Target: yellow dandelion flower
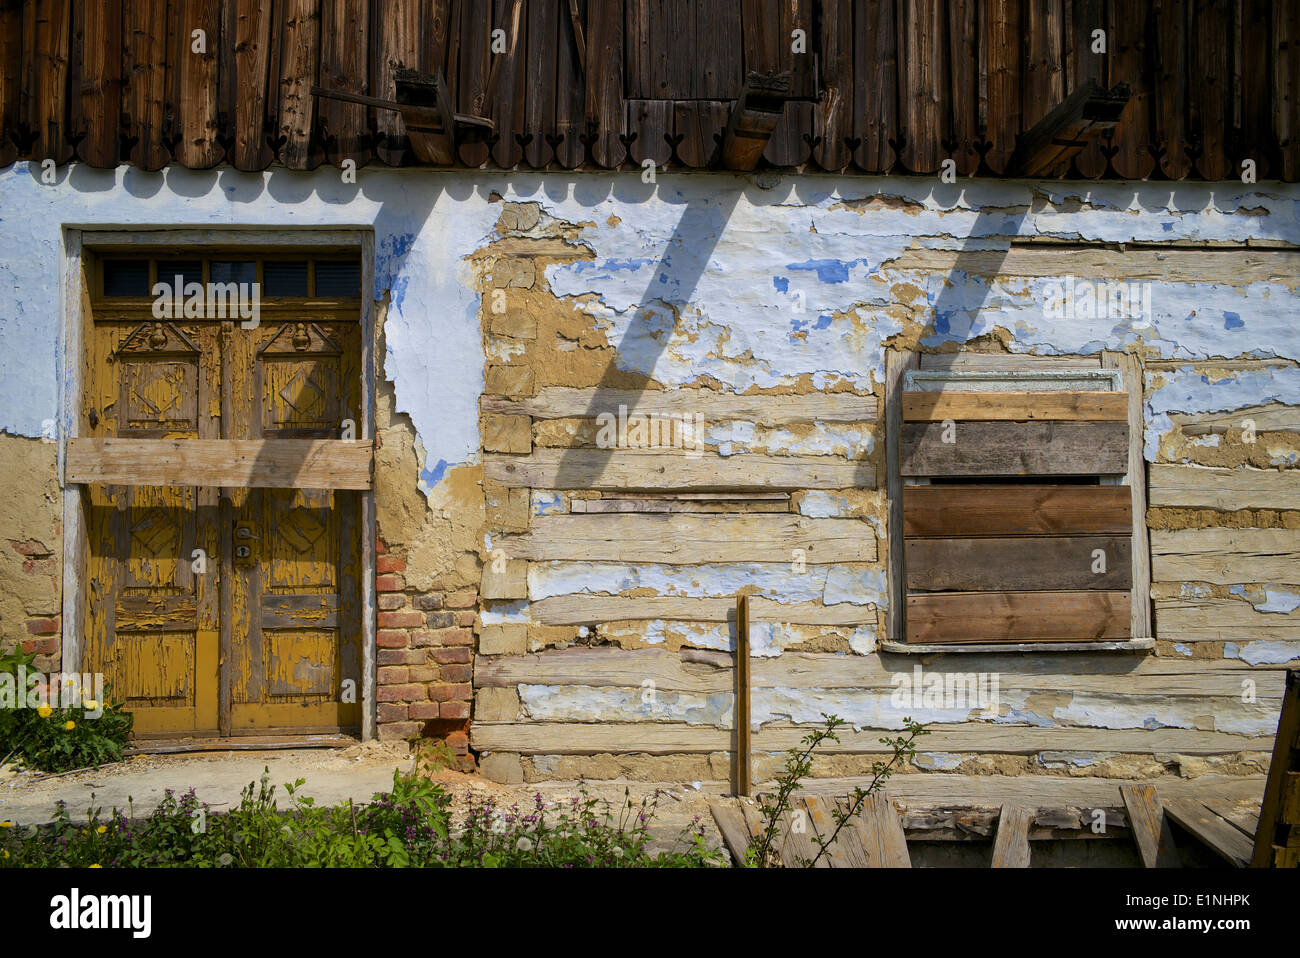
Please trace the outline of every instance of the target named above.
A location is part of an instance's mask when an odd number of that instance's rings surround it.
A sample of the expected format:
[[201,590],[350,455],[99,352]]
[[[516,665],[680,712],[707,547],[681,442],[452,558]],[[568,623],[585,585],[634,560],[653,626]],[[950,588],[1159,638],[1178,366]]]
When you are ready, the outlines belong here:
[[103,867],[100,864],[96,863],[97,864],[92,864],[88,867],[92,869],[98,869]]
[[75,721],[70,720],[65,723],[65,729],[70,731],[74,729],[76,725]]
[[0,821],[0,828],[13,828],[13,822],[9,820]]
[[89,711],[94,711],[98,708],[98,704],[96,700],[91,699],[83,702],[83,708]]
[[38,707],[38,715],[42,718],[48,718],[52,713],[52,708],[47,705],[42,705]]
[[107,829],[105,825],[100,825],[97,829],[97,834],[105,834]]

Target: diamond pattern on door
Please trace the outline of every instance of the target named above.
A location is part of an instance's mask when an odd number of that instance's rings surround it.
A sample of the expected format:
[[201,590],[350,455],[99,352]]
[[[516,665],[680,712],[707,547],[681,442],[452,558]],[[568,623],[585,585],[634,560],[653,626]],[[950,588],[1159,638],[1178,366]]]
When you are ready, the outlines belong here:
[[[162,737],[340,732],[360,727],[360,495],[327,490],[93,485],[87,487],[86,670],[104,672],[110,695],[130,702],[139,736]],[[358,322],[276,321],[246,329],[236,320],[161,322],[93,310],[81,435],[169,439],[339,438],[345,417],[360,415],[360,330]]]

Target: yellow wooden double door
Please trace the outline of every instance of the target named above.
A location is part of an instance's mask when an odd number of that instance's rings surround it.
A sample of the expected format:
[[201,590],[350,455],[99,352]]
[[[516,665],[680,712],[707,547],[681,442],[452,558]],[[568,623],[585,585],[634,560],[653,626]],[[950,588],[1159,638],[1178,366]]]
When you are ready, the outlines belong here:
[[[142,738],[353,731],[360,726],[361,669],[360,492],[298,488],[220,488],[200,486],[94,485],[86,486],[85,669],[104,673],[110,699],[126,701]],[[286,315],[247,329],[238,321],[132,319],[108,314],[95,317],[87,345],[82,436],[146,439],[259,439],[346,438],[360,414],[360,335],[358,323],[314,321],[307,315]]]

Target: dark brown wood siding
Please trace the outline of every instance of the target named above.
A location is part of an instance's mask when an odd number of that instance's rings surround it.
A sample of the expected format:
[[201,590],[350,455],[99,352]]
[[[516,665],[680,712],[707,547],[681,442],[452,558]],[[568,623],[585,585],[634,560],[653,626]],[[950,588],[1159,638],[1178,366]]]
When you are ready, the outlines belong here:
[[[1133,96],[1113,134],[1086,147],[1063,173],[1072,178],[1236,179],[1251,159],[1258,178],[1300,179],[1300,3],[1288,0],[829,0],[523,0],[514,30],[516,0],[93,0],[0,0],[0,165],[22,159],[159,169],[163,166],[310,169],[323,163],[401,166],[415,162],[398,113],[311,96],[312,85],[390,99],[398,66],[444,73],[455,111],[489,117],[497,126],[488,141],[459,143],[458,166],[560,170],[634,168],[647,159],[672,167],[701,168],[716,162],[716,145],[748,71],[791,70],[791,97],[763,155],[767,166],[811,171],[932,174],[950,157],[961,175],[1004,175],[1020,135],[1083,83],[1129,84]],[[194,51],[201,29],[207,52]]]

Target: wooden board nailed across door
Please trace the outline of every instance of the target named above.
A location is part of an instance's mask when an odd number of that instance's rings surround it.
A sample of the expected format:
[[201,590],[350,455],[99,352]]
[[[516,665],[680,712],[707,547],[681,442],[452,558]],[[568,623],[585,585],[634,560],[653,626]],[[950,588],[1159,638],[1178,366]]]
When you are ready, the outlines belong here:
[[[353,731],[360,727],[361,645],[360,600],[360,492],[324,489],[265,489],[91,484],[82,488],[87,515],[87,561],[85,669],[104,672],[111,699],[126,701],[141,737],[158,736]],[[360,419],[360,323],[275,310],[250,330],[233,320],[153,320],[145,310],[96,308],[89,338],[81,435],[146,439],[338,439],[346,421]]]

